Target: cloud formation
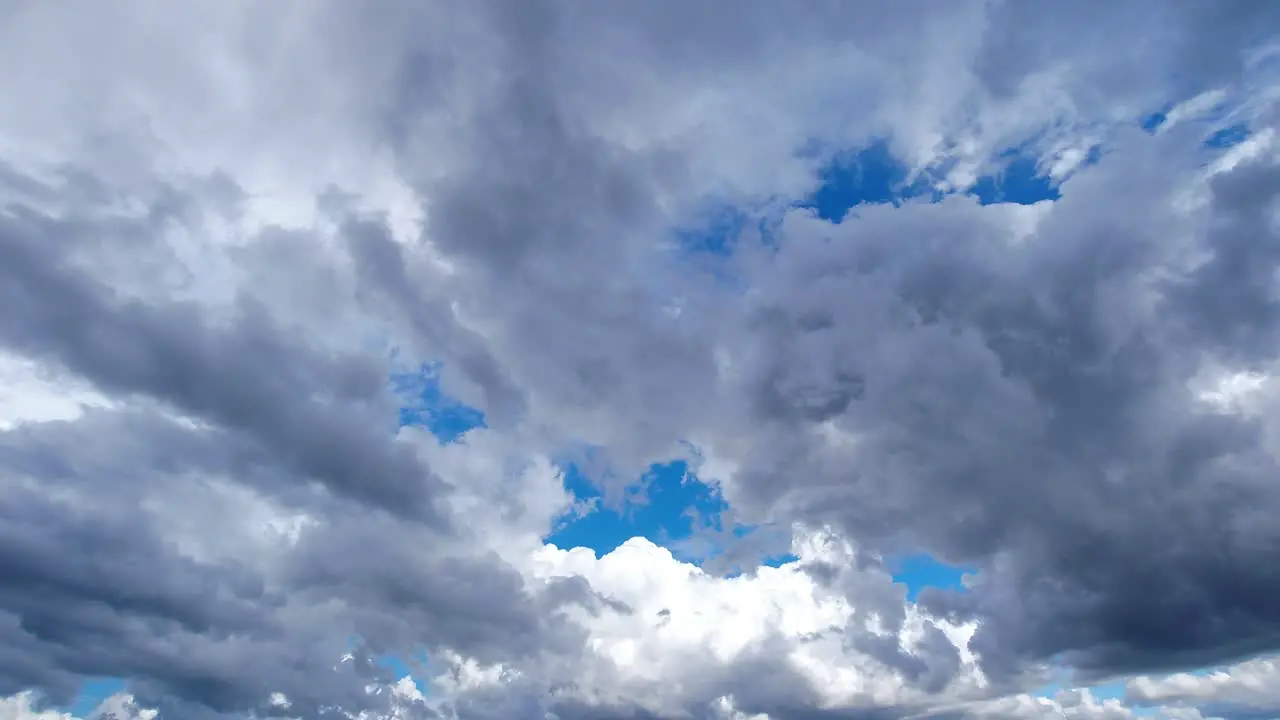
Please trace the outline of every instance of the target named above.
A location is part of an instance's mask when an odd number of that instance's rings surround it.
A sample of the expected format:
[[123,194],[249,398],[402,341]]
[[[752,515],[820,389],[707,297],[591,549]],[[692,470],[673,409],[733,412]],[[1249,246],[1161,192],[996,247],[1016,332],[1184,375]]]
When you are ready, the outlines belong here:
[[[517,1],[129,3],[0,5],[0,62],[16,70],[0,87],[0,641],[0,720],[59,719],[86,680],[119,677],[126,685],[89,718],[806,718],[1269,717],[1280,636],[1276,391],[1280,169],[1275,148],[1278,5],[1263,1],[850,3]],[[729,506],[707,538],[725,558],[754,553],[749,527],[789,530],[793,561],[726,576],[637,537],[603,557],[543,540],[577,506],[562,477],[566,457],[615,504],[652,463],[683,459]],[[926,192],[901,203],[857,206],[838,223],[805,208],[831,164],[879,143]],[[397,422],[396,372],[438,362],[444,392],[483,413],[485,423],[453,444]],[[976,569],[963,591],[928,589],[913,603],[888,570],[891,557],[918,552]],[[967,190],[1017,159],[1029,160],[1059,194],[1035,205],[985,204]],[[679,238],[718,207],[746,219],[713,253],[692,252]],[[1096,684],[1123,681],[1123,697],[1100,697]],[[1037,693],[1063,672],[1075,689]],[[1205,140],[1239,127],[1239,144]]]

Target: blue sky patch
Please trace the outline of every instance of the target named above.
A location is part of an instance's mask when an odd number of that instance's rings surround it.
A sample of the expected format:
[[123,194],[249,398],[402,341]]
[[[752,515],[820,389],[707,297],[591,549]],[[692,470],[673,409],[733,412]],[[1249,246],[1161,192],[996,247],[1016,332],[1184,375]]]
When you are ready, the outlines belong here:
[[1060,198],[1060,193],[1053,179],[1042,173],[1036,157],[1016,149],[1011,149],[1002,153],[1003,167],[997,173],[980,178],[968,191],[983,205],[1000,203],[1033,204],[1045,199],[1055,200]]
[[[671,551],[675,558],[701,566],[719,560],[716,570],[730,577],[740,574],[744,564],[777,567],[798,559],[788,551],[778,552],[776,548],[790,546],[791,535],[774,529],[740,525],[725,527],[724,519],[728,506],[715,487],[703,482],[690,472],[687,463],[681,460],[654,465],[632,488],[620,508],[606,506],[599,491],[574,463],[564,464],[565,487],[577,500],[595,504],[589,513],[568,520],[543,540],[563,549],[582,547],[590,549],[600,558],[633,537],[642,537]],[[725,561],[726,545],[733,543],[763,550],[750,563]]]
[[[728,508],[717,489],[699,480],[683,460],[653,465],[630,489],[620,507],[609,507],[598,490],[575,462],[563,462],[565,488],[578,500],[594,504],[594,508],[582,516],[569,518],[543,540],[563,548],[587,547],[600,556],[610,552],[632,537],[643,537],[690,562],[717,556],[723,549],[702,543],[688,543],[703,530],[709,530],[708,536],[723,532],[720,515]],[[399,410],[400,426],[424,426],[443,443],[456,442],[470,429],[485,426],[483,413],[448,396],[439,387],[439,363],[424,363],[414,372],[394,373],[390,379],[393,391],[405,404]],[[775,566],[795,560],[794,556],[784,553],[772,553],[760,561]],[[729,533],[739,540],[757,531],[756,527],[735,527]],[[408,669],[401,665],[395,672],[402,673]]]
[[925,588],[936,588],[945,590],[966,591],[963,581],[963,575],[975,573],[975,568],[949,565],[938,560],[928,554],[920,553],[892,559],[888,561],[887,566],[895,582],[906,585],[908,599],[914,602]]
[[[1204,147],[1212,149],[1225,149],[1241,143],[1251,135],[1251,131],[1247,123],[1229,123],[1234,108],[1228,103],[1218,103],[1210,107],[1202,109],[1199,113],[1185,117],[1182,121],[1211,126],[1215,124],[1226,123],[1209,131],[1202,143]],[[1177,105],[1171,104],[1144,117],[1140,122],[1140,127],[1151,135],[1159,132],[1168,121],[1169,115]]]
[[402,400],[398,420],[400,427],[415,426],[427,428],[441,443],[455,442],[469,430],[485,426],[484,414],[479,410],[463,404],[448,396],[441,390],[439,374],[440,363],[422,363],[415,372],[394,373],[389,377],[393,393]]
[[600,556],[610,552],[632,537],[643,537],[658,545],[669,546],[675,541],[690,538],[698,527],[718,528],[720,513],[727,507],[716,489],[702,482],[690,473],[684,460],[652,465],[618,509],[606,505],[599,491],[573,462],[564,466],[564,486],[577,500],[593,502],[597,505],[591,512],[570,520],[544,539],[560,548],[587,547]]
[[1168,112],[1172,110],[1173,106],[1169,105],[1162,109],[1151,113],[1140,120],[1139,125],[1143,130],[1151,134],[1155,134],[1168,119]]
[[127,687],[124,679],[107,677],[87,679],[81,685],[74,701],[69,705],[59,709],[76,717],[85,717],[107,698],[124,691]]
[[[1125,681],[1121,680],[1093,686],[1086,686],[1093,697],[1101,701],[1113,699],[1123,699],[1125,694]],[[1071,689],[1078,686],[1060,680],[1042,686],[1031,692],[1032,695],[1040,697],[1051,698],[1064,689]]]
[[378,666],[391,671],[397,679],[412,675],[412,671],[406,662],[401,658],[397,656],[384,656],[377,658],[376,662]]
[[375,662],[379,667],[391,671],[396,681],[406,677],[410,677],[419,691],[425,695],[428,694],[428,686],[418,679],[410,662],[420,667],[428,665],[428,655],[424,652],[418,656],[407,661],[403,657],[390,655],[378,657]]
[[820,173],[820,187],[798,205],[814,210],[820,218],[839,224],[853,208],[866,204],[899,204],[902,200],[927,196],[935,200],[941,198],[933,189],[930,177],[922,175],[911,181],[908,167],[894,156],[887,141],[878,139],[868,146],[855,152],[838,154]]
[[[922,172],[912,179],[909,166],[894,156],[887,141],[878,140],[861,150],[838,155],[820,171],[820,186],[810,195],[798,203],[799,207],[810,208],[822,219],[838,224],[860,205],[889,204],[896,206],[907,200],[922,199],[939,202],[945,194],[935,189],[932,173]],[[1057,182],[1042,171],[1037,157],[1026,149],[1015,147],[1003,151],[996,160],[1000,170],[980,178],[965,192],[976,197],[981,204],[1009,203],[1028,204],[1060,197]],[[1090,150],[1083,166],[1095,164],[1101,156],[1101,148],[1095,147]]]
[[1247,139],[1251,133],[1247,124],[1239,123],[1217,129],[1202,142],[1206,147],[1217,149],[1224,149],[1237,145]]
[[706,254],[717,256],[726,256],[731,254],[739,236],[748,225],[750,218],[746,212],[727,203],[714,203],[685,227],[677,229],[675,234],[680,247],[684,252],[695,255]]

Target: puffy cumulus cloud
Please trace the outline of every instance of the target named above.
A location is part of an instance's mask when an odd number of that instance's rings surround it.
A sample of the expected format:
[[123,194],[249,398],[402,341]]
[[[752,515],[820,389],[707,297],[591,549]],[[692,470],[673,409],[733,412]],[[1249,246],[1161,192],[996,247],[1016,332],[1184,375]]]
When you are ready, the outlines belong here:
[[0,700],[0,716],[8,720],[65,720],[71,716],[67,714],[54,711],[38,712],[33,708],[33,702],[29,694],[24,693]]
[[[1228,680],[1161,674],[1280,650],[1276,391],[1277,121],[1274,38],[1280,7],[1268,2],[814,2],[802,10],[769,2],[389,2],[0,3],[0,132],[0,697],[12,717],[57,717],[87,678],[123,678],[127,687],[97,717],[794,718],[1125,716],[1146,702],[1172,717],[1273,712],[1269,697],[1244,691],[1263,665],[1239,665]],[[716,543],[732,542],[739,525],[795,528],[795,562],[726,578],[637,539],[602,557],[542,542],[574,504],[553,461],[588,446],[598,463],[583,468],[610,502],[650,463],[683,456],[716,482],[730,507]],[[876,140],[943,199],[863,208],[840,224],[797,208],[830,163]],[[398,403],[387,377],[407,360],[441,362],[444,391],[484,412],[487,428],[446,447],[416,428],[395,429]],[[959,191],[1009,164],[1012,147],[1059,183],[1060,198],[1030,207],[983,205]],[[922,552],[979,569],[967,593],[927,592],[911,604],[884,568],[896,552]],[[681,248],[678,232],[719,204],[745,213],[748,227],[712,258]],[[1137,674],[1127,705],[1079,691],[1037,700],[1029,690],[1057,665],[1082,682]],[[1247,127],[1248,138],[1225,150],[1203,141],[1221,126]],[[417,686],[387,669],[386,656],[415,658]],[[1162,108],[1164,120],[1145,133],[1137,120]]]
[[[850,570],[856,555],[851,547],[826,533],[800,532],[794,562],[733,577],[717,577],[673,558],[669,551],[637,537],[599,559],[585,547],[565,551],[550,545],[536,555],[533,573],[541,577],[580,577],[625,606],[625,611],[602,613],[586,621],[590,662],[573,676],[576,683],[613,699],[638,698],[646,710],[660,716],[673,716],[730,702],[736,711],[777,716],[839,708],[903,708],[927,704],[935,694],[972,695],[986,683],[965,645],[971,628],[943,623],[904,605],[905,591],[881,569]],[[857,588],[856,601],[848,600],[850,587],[825,574],[829,572]]]

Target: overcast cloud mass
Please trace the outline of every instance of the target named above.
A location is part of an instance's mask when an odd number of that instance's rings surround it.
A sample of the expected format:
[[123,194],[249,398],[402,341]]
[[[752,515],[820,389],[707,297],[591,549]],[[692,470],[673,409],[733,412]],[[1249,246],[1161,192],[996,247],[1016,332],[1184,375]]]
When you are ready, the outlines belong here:
[[[1269,0],[1084,1],[446,0],[127,0],[0,3],[0,720],[322,718],[472,720],[1280,719],[1280,4]],[[645,469],[678,459],[723,501],[720,514],[667,545],[637,536],[607,554],[555,545],[551,534],[582,515],[646,502]],[[903,174],[894,199],[824,216],[811,200],[840,165],[864,148],[883,147]],[[893,579],[893,559],[914,553],[971,570],[963,587],[908,591]],[[455,440],[399,418],[423,391],[484,418]],[[975,189],[1024,162],[1054,191],[1035,204],[983,201]],[[567,481],[569,463],[597,492],[589,503]],[[85,709],[75,705],[96,682],[110,686]]]

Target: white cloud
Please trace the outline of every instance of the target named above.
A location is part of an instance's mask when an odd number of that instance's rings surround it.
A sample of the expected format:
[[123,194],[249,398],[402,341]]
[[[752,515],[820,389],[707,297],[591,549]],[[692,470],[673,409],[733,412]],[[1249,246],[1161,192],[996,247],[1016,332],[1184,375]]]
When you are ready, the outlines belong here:
[[1004,718],[1010,720],[1048,720],[1052,718],[1070,718],[1074,720],[1130,720],[1137,717],[1132,709],[1120,701],[1113,699],[1099,700],[1087,689],[1060,691],[1052,697],[1044,697],[1022,694],[974,705],[967,710],[975,718]]
[[76,419],[85,406],[108,407],[111,401],[75,378],[62,377],[30,359],[7,353],[0,353],[0,430],[10,429],[21,423]]
[[[37,711],[34,696],[29,693],[21,693],[8,698],[0,698],[0,720],[81,720],[71,714],[51,709]],[[155,720],[157,714],[155,710],[137,707],[132,697],[127,694],[116,694],[105,699],[85,716],[85,720]]]
[[1177,673],[1164,676],[1142,676],[1129,681],[1126,693],[1129,700],[1149,703],[1180,704],[1228,709],[1233,708],[1248,709],[1258,713],[1267,712],[1280,712],[1280,659],[1270,657],[1251,660],[1202,674]]
[[[826,533],[800,532],[793,550],[800,560],[777,567],[761,567],[751,573],[729,578],[712,576],[693,565],[676,560],[668,550],[636,537],[599,559],[587,548],[566,550],[548,546],[534,554],[530,571],[536,578],[584,577],[601,593],[628,606],[632,612],[607,612],[581,618],[588,631],[589,660],[576,675],[581,683],[630,698],[650,698],[659,703],[714,700],[700,684],[696,668],[731,667],[767,648],[804,681],[813,685],[823,707],[878,706],[917,702],[927,697],[883,661],[883,648],[862,645],[877,636],[914,653],[925,623],[937,622],[964,661],[948,687],[959,696],[977,691],[983,681],[965,645],[970,630],[933,619],[908,606],[896,629],[872,607],[858,613],[841,594],[824,587],[807,572],[817,563],[848,564],[853,549]],[[862,582],[878,584],[902,610],[902,590],[891,591],[890,578],[884,571],[870,570]],[[938,648],[930,648],[922,658],[931,662]],[[680,706],[657,706],[652,710],[672,712]],[[611,668],[602,676],[599,666]]]
[[21,693],[11,697],[0,699],[0,720],[73,720],[71,715],[53,710],[38,711],[34,710],[35,700],[31,693]]

